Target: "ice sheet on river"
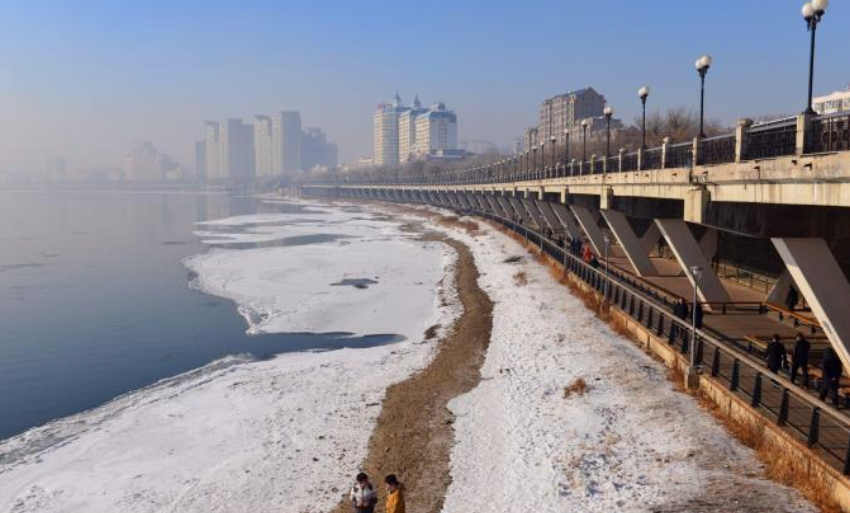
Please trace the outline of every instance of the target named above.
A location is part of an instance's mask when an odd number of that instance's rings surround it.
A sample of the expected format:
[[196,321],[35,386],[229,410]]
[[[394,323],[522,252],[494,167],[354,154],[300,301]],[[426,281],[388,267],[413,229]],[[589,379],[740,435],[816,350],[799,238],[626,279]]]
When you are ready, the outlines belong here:
[[[248,238],[239,228],[264,223],[284,237],[301,230],[311,233],[342,232],[353,239],[312,245],[239,250],[217,249],[191,258],[185,263],[198,274],[197,285],[214,294],[233,299],[250,322],[250,331],[340,331],[356,333],[398,333],[409,339],[387,346],[316,353],[285,354],[263,362],[244,357],[231,357],[117,399],[97,409],[31,430],[0,444],[0,512],[252,512],[319,512],[335,504],[366,454],[367,446],[386,388],[426,365],[433,354],[433,341],[423,341],[423,330],[434,324],[449,325],[460,312],[451,279],[443,280],[444,272],[454,266],[454,254],[440,244],[419,242],[399,229],[402,222],[389,222],[372,213],[316,207],[308,228],[288,226],[287,220],[305,218],[299,213],[223,220],[219,227]],[[363,288],[332,284],[361,277],[379,282]]]

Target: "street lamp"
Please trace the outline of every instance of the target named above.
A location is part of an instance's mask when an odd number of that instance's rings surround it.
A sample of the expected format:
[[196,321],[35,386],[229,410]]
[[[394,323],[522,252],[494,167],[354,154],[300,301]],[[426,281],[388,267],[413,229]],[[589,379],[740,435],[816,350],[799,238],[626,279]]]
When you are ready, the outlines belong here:
[[582,161],[585,162],[586,160],[586,134],[588,126],[588,119],[583,119],[581,123],[582,133],[582,143],[583,147],[582,156]]
[[704,106],[705,84],[705,78],[708,70],[714,61],[711,56],[706,54],[696,60],[695,65],[700,77],[701,83],[700,108],[700,127],[699,136],[703,138],[705,137],[704,128]]
[[610,238],[606,233],[603,238],[604,244],[605,273],[604,296],[604,302],[607,303],[609,296],[609,249],[611,242]]
[[646,140],[646,105],[647,99],[650,93],[650,89],[649,86],[643,86],[638,90],[638,94],[641,100],[642,106],[642,149],[647,149]]
[[698,375],[696,363],[697,343],[696,332],[697,326],[697,311],[698,291],[700,279],[703,271],[702,267],[693,265],[690,269],[693,280],[694,289],[693,293],[692,312],[692,332],[691,341],[689,349],[689,365],[686,375],[686,388],[691,389],[699,388]]
[[566,166],[569,160],[569,129],[565,129],[564,132],[564,162],[565,166]]
[[556,143],[557,139],[553,133],[550,138],[551,145],[552,149],[551,154],[551,160],[550,164],[553,169],[555,168],[556,162]]
[[802,10],[803,17],[807,24],[807,29],[811,34],[809,70],[808,93],[808,99],[807,108],[803,113],[812,115],[815,114],[812,103],[813,87],[814,62],[815,54],[816,30],[828,6],[828,0],[813,0],[803,5]]
[[606,105],[603,112],[606,120],[606,131],[607,129],[606,138],[606,162],[610,155],[611,129],[611,121],[613,114],[613,109],[609,106]]
[[532,147],[533,158],[532,159],[532,171],[531,169],[532,174],[531,177],[536,172],[537,166],[536,153],[537,155],[537,144]]
[[540,168],[537,173],[536,178],[540,179],[544,176],[545,168],[545,140],[540,144],[541,156]]

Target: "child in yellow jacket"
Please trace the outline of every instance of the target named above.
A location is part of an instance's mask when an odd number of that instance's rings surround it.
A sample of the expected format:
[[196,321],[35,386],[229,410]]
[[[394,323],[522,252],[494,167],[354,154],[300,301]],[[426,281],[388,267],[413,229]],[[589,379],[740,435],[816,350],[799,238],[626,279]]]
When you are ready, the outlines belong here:
[[390,474],[384,479],[387,486],[386,513],[405,513],[405,504],[403,492],[403,485],[398,480],[396,475]]

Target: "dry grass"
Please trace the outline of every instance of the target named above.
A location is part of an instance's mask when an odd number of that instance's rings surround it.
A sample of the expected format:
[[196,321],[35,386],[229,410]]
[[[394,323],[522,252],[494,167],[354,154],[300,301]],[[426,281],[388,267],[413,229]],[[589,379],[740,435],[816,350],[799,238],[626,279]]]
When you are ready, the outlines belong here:
[[513,278],[515,285],[520,286],[524,286],[528,284],[528,280],[527,275],[524,271],[520,271],[514,274]]
[[[790,449],[788,443],[777,442],[775,437],[769,436],[766,419],[759,419],[755,422],[745,422],[720,409],[713,400],[701,391],[697,396],[702,407],[712,414],[737,440],[754,450],[758,459],[764,464],[766,478],[798,490],[823,513],[841,513],[841,508],[832,496],[831,480],[811,467],[807,458],[801,458],[799,452]],[[679,376],[670,378],[681,386],[684,378],[680,370]]]
[[573,383],[568,386],[564,388],[564,399],[568,399],[575,395],[576,396],[580,396],[585,394],[588,387],[586,381],[582,378],[577,378]]
[[450,216],[440,215],[436,218],[436,222],[441,225],[447,227],[460,229],[475,237],[480,234],[480,226],[477,222],[470,219],[461,219],[456,216]]

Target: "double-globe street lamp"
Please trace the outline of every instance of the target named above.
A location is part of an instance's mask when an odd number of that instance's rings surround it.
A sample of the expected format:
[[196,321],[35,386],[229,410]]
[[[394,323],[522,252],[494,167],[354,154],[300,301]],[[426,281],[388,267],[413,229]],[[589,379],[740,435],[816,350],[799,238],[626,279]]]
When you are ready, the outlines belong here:
[[647,147],[646,142],[646,105],[647,99],[650,93],[650,89],[649,86],[642,86],[638,91],[638,95],[641,100],[642,106],[642,144],[641,148],[645,151]]
[[695,66],[699,74],[701,82],[700,107],[700,126],[699,135],[702,139],[706,136],[704,129],[704,107],[705,85],[705,78],[708,71],[713,62],[712,56],[706,54],[695,61]]
[[803,114],[815,114],[813,107],[813,81],[815,52],[816,34],[816,30],[828,6],[828,0],[813,0],[803,5],[802,9],[802,13],[807,25],[807,28],[811,35],[808,86],[808,98],[807,107]]

